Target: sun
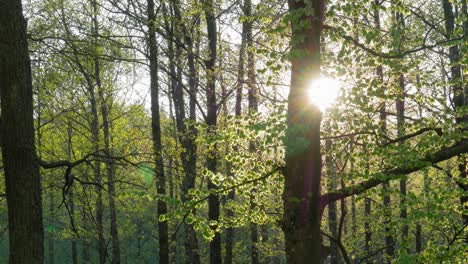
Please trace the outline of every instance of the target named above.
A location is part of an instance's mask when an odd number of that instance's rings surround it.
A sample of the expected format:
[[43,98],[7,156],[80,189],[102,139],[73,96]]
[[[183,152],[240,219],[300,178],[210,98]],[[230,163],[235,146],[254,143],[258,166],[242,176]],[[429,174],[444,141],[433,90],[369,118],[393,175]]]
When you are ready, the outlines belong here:
[[322,112],[323,112],[334,103],[337,97],[341,87],[340,83],[338,80],[328,77],[322,77],[311,82],[308,92],[308,96],[311,103],[319,107]]

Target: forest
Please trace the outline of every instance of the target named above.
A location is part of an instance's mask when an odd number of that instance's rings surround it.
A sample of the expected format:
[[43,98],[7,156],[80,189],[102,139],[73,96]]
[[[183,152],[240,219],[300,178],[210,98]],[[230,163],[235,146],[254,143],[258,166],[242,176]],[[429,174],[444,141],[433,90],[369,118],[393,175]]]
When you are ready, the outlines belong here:
[[91,0],[0,0],[0,263],[20,264],[103,263],[219,264],[246,263],[259,264],[466,263],[468,252],[468,0]]

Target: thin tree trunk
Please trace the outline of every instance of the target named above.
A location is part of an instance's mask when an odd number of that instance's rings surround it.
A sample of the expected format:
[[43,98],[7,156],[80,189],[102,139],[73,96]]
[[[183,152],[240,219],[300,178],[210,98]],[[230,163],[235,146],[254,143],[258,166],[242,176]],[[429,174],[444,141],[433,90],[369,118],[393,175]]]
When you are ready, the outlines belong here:
[[[326,153],[329,153],[326,157],[326,162],[325,160],[327,175],[327,187],[329,191],[333,191],[337,189],[337,183],[336,174],[333,161],[330,153],[331,149],[331,144],[332,144],[331,140],[326,140]],[[338,239],[337,211],[336,202],[331,202],[328,206],[328,225],[330,234],[333,238]],[[334,241],[330,241],[330,264],[339,264],[339,257],[338,246]]]
[[[244,77],[245,49],[246,43],[245,43],[247,31],[247,21],[244,21],[242,25],[241,43],[239,53],[239,60],[237,76],[236,98],[235,105],[235,116],[240,118],[242,110],[242,93],[244,81]],[[225,264],[233,264],[233,248],[235,236],[234,228],[229,227],[226,229],[226,233],[225,252],[226,252],[224,260]],[[228,193],[227,200],[234,200],[235,196],[235,189],[233,189]],[[226,214],[228,218],[234,217],[234,211],[229,209]],[[228,168],[227,170],[230,176],[233,177],[230,167],[230,163],[228,163]],[[238,148],[235,144],[232,151],[237,152]]]
[[[115,194],[114,173],[114,162],[112,158],[110,138],[110,126],[109,119],[108,104],[104,94],[104,89],[101,82],[100,73],[100,62],[97,54],[95,54],[94,62],[96,83],[101,103],[101,112],[103,125],[104,149],[106,156],[106,172],[108,180],[108,184],[110,219],[110,232],[112,243],[112,264],[120,264],[120,247],[117,223],[117,211],[114,198]],[[97,3],[93,1],[94,13],[93,21],[94,25],[94,39],[97,44],[99,31],[99,27],[97,19]]]
[[[216,68],[217,46],[217,33],[216,20],[214,12],[213,0],[205,0],[203,3],[207,27],[208,39],[208,58],[205,63],[207,79],[206,91],[207,113],[206,122],[209,128],[208,131],[210,137],[214,136],[217,123],[217,113],[216,90]],[[214,236],[209,245],[210,251],[210,264],[217,264],[222,263],[221,252],[221,238],[220,233],[216,231],[217,227],[217,224],[211,226]],[[208,213],[209,221],[216,223],[219,221],[220,211],[220,203],[218,195],[210,194],[208,200]],[[209,171],[214,174],[217,172],[217,148],[216,144],[207,154],[206,166]],[[208,190],[215,190],[219,187],[209,179],[208,182]]]
[[[163,157],[162,154],[160,113],[159,98],[158,63],[158,50],[155,31],[155,26],[156,17],[154,11],[154,0],[148,0],[148,27],[149,31],[148,44],[149,49],[150,71],[151,108],[152,118],[152,129],[153,149],[155,156],[155,168],[156,182],[158,195],[164,196],[166,193]],[[159,262],[163,264],[169,263],[169,251],[168,228],[168,224],[166,220],[162,221],[160,217],[167,214],[167,204],[162,199],[158,199],[158,208],[157,212],[159,235]]]
[[[107,251],[104,234],[103,225],[103,206],[101,185],[102,179],[100,167],[100,162],[96,161],[94,165],[95,181],[98,186],[96,186],[97,197],[96,206],[96,222],[98,233],[98,242],[99,264],[105,264],[107,256]],[[99,137],[99,120],[97,106],[97,101],[95,93],[95,85],[98,89],[100,85],[100,66],[97,58],[94,62],[94,77],[97,84],[89,86],[91,110],[92,114],[91,131],[92,135],[91,140],[92,141],[96,152],[100,150]],[[92,15],[92,30],[96,37],[98,33],[98,24],[97,19],[98,9],[96,0],[92,0],[91,4],[93,12]],[[98,45],[95,38],[94,45]]]
[[[364,210],[365,220],[364,224],[365,236],[365,250],[367,255],[371,254],[372,233],[370,224],[371,210],[372,210],[371,203],[371,199],[370,199],[366,196],[364,199]],[[366,157],[366,167],[368,170],[370,166],[369,163],[368,157]],[[372,263],[371,258],[367,258],[367,263]],[[363,150],[364,154],[367,150],[367,149],[364,145]]]
[[[197,170],[196,167],[196,159],[197,147],[195,141],[197,130],[194,123],[196,122],[196,104],[198,88],[198,75],[195,61],[194,42],[191,33],[186,29],[185,25],[182,21],[182,16],[180,8],[180,1],[176,0],[171,2],[177,22],[175,28],[178,31],[175,37],[171,30],[171,38],[169,45],[169,58],[171,66],[172,98],[174,102],[174,107],[176,114],[176,123],[179,136],[179,141],[182,145],[185,151],[180,154],[182,164],[185,174],[181,189],[181,198],[183,202],[188,202],[187,195],[189,190],[195,188],[195,182]],[[184,37],[187,53],[187,62],[189,69],[189,89],[190,93],[189,106],[189,115],[190,125],[184,125],[185,115],[184,95],[181,88],[182,80],[176,80],[172,74],[175,73],[173,64],[174,60],[173,44],[174,44],[173,38],[177,38],[179,33]],[[191,263],[196,264],[200,263],[200,259],[198,241],[193,225],[189,224],[185,224],[185,259],[187,264]],[[198,21],[194,22],[197,26],[193,28],[198,30]],[[169,24],[165,27],[169,30]],[[168,24],[167,18],[165,23]],[[195,214],[195,210],[191,213]]]
[[[382,183],[383,193],[384,216],[385,234],[385,244],[386,248],[385,251],[391,258],[394,254],[394,242],[393,237],[391,233],[390,227],[391,217],[391,198],[389,192],[390,186],[389,182]],[[380,131],[383,135],[387,135],[387,124],[386,103],[384,99],[381,103],[380,112]],[[374,10],[374,21],[376,28],[380,30],[381,26],[380,18],[380,14],[377,6]],[[376,71],[377,76],[379,85],[382,86],[383,84],[383,69],[382,65],[378,65]],[[379,0],[375,0],[376,6],[381,4]],[[381,92],[385,94],[385,89],[381,86]]]
[[116,264],[120,263],[120,247],[118,231],[117,222],[117,211],[114,198],[115,194],[114,173],[114,162],[112,158],[112,155],[110,139],[110,128],[107,103],[103,93],[103,88],[99,83],[98,87],[101,101],[101,113],[103,121],[103,130],[105,147],[106,157],[106,170],[108,181],[109,204],[110,216],[110,233],[112,241],[112,263]]
[[[459,47],[458,45],[449,46],[449,51],[450,71],[451,75],[450,80],[453,97],[452,101],[456,112],[458,112],[468,105],[468,83],[463,88],[462,83],[462,68],[460,62],[461,57]],[[453,4],[448,0],[442,0],[445,22],[445,27],[447,38],[448,39],[452,38],[455,30],[455,16],[453,12]],[[466,179],[468,172],[466,158],[459,156],[458,167],[461,179]],[[463,194],[460,198],[460,202],[464,212],[462,216],[464,224],[468,224],[468,200],[468,196]],[[457,124],[468,123],[468,115],[465,111],[464,115],[457,114],[456,120]],[[468,184],[462,182],[458,184],[466,194],[468,190]],[[468,23],[465,18],[463,25],[463,32],[468,33]],[[466,15],[467,11],[466,2],[463,0],[462,12]],[[468,130],[465,124],[464,131]],[[464,240],[468,243],[468,237]]]
[[0,33],[2,40],[0,47],[0,95],[2,119],[2,124],[0,133],[2,154],[5,176],[5,182],[8,212],[9,246],[9,263],[14,264],[19,263],[38,264],[44,262],[44,238],[42,212],[40,172],[36,160],[34,130],[31,67],[28,51],[28,46],[26,34],[26,22],[23,16],[21,1],[17,0],[4,0],[0,9]]
[[[67,121],[67,159],[71,161],[72,155],[72,128],[71,121]],[[77,243],[75,239],[72,239],[71,245],[72,257],[72,263],[74,264],[78,264],[78,262]],[[73,219],[75,219],[75,208],[73,192],[73,187],[71,187],[69,191],[69,197],[70,213]]]
[[[53,264],[55,263],[54,259],[55,253],[54,245],[53,232],[49,230],[48,245],[49,264]],[[53,231],[54,229],[54,217],[55,219],[54,213],[53,213],[55,209],[54,198],[52,191],[54,189],[50,188],[51,192],[49,194],[49,209],[51,213],[51,220],[49,224],[51,227]]]
[[[320,191],[321,171],[320,131],[321,113],[317,106],[311,105],[307,100],[307,93],[310,81],[320,76],[320,39],[322,26],[323,12],[322,1],[317,0],[309,1],[289,1],[289,11],[296,16],[298,10],[307,10],[301,13],[310,15],[301,17],[308,26],[304,28],[297,23],[291,23],[292,29],[291,86],[288,101],[286,161],[285,176],[285,183],[283,196],[284,204],[284,211],[283,230],[285,234],[286,256],[289,264],[306,263],[321,260],[321,240],[320,229],[322,208]],[[308,144],[298,143],[298,138],[303,139],[299,142],[306,140]]]
[[[247,75],[248,97],[248,104],[249,114],[255,114],[258,110],[258,95],[256,86],[255,69],[255,63],[253,47],[253,38],[252,29],[251,14],[252,4],[250,0],[244,0],[244,11],[246,30],[245,40],[246,44],[247,54]],[[251,222],[250,225],[251,251],[251,264],[259,264],[258,232],[258,227],[256,223]],[[255,201],[257,189],[254,187],[251,192],[250,199],[250,208],[253,210],[257,205]],[[256,141],[249,141],[249,152],[254,153],[256,150]]]
[[[399,81],[399,86],[400,90],[396,100],[397,122],[397,137],[402,137],[405,133],[404,129],[405,123],[404,117],[405,111],[405,78],[403,74],[400,74]],[[402,219],[403,224],[401,232],[402,239],[401,243],[402,243],[405,250],[408,251],[408,247],[406,245],[408,242],[409,225],[406,223],[407,219],[407,215],[406,200],[407,189],[406,178],[402,178],[400,181],[400,219]],[[402,141],[401,144],[405,144]]]

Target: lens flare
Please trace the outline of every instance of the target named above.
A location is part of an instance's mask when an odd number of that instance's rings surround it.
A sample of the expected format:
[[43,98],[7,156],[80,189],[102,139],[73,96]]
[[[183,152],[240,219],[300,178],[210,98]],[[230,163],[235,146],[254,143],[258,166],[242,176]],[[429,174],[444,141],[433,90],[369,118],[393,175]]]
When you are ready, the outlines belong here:
[[309,87],[308,96],[311,103],[319,107],[322,112],[323,112],[334,103],[338,95],[340,90],[340,86],[341,86],[339,81],[335,79],[327,77],[321,77],[321,78],[314,80]]

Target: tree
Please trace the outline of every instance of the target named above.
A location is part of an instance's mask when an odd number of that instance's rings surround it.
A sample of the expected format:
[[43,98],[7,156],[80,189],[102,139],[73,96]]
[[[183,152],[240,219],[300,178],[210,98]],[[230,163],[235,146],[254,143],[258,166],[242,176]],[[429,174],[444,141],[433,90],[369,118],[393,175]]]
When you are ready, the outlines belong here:
[[8,0],[1,3],[0,14],[0,32],[4,38],[0,43],[0,59],[2,63],[0,67],[0,90],[2,121],[1,131],[0,135],[2,139],[2,152],[5,174],[5,181],[8,211],[10,253],[9,258],[9,263],[43,263],[44,257],[44,240],[42,213],[41,188],[41,182],[35,149],[31,69],[26,34],[26,22],[23,16],[21,1],[13,0]]
[[160,196],[158,200],[158,211],[157,213],[159,237],[159,259],[160,263],[169,263],[168,223],[163,218],[167,213],[167,206],[162,196],[166,195],[166,180],[164,172],[164,166],[162,153],[161,134],[161,123],[160,118],[159,95],[158,66],[158,49],[156,39],[155,28],[156,17],[154,7],[154,1],[148,0],[147,12],[148,16],[148,44],[149,52],[150,74],[151,109],[152,123],[152,130],[153,150],[155,157],[155,171],[157,191]]
[[302,1],[289,1],[289,13],[292,18],[291,25],[292,33],[291,46],[291,85],[288,100],[288,108],[286,146],[286,162],[283,200],[284,198],[284,227],[287,263],[307,263],[311,260],[320,258],[321,237],[320,232],[321,213],[320,194],[320,185],[322,165],[320,146],[320,132],[321,114],[318,107],[307,102],[307,91],[310,82],[320,77],[320,38],[322,29],[323,7],[323,1],[315,0],[310,2]]

